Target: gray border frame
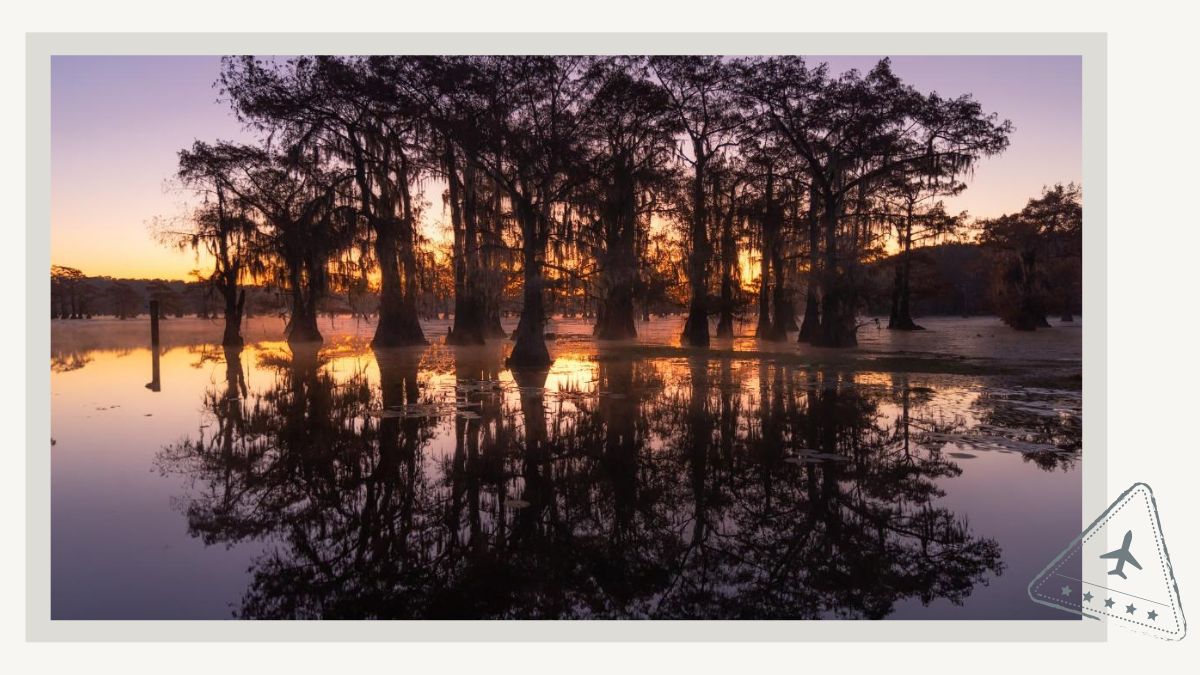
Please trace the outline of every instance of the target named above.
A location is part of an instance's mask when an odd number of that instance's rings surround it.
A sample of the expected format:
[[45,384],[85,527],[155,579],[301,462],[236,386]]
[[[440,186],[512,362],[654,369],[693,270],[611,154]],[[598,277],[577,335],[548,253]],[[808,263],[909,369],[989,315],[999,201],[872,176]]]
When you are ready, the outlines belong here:
[[1083,64],[1083,181],[1087,190],[1084,217],[1083,309],[1090,325],[1083,335],[1084,405],[1083,434],[1088,457],[1083,466],[1083,514],[1099,513],[1105,506],[1107,463],[1106,333],[1107,125],[1107,37],[1101,33],[426,33],[419,34],[211,33],[35,33],[26,35],[27,304],[26,309],[27,364],[26,589],[26,639],[36,641],[582,641],[1100,641],[1107,638],[1106,624],[1093,621],[689,621],[186,621],[51,621],[50,614],[50,454],[44,440],[50,436],[49,325],[43,309],[49,304],[50,210],[50,56],[77,54],[141,55],[334,53],[338,54],[669,53],[760,55],[779,53],[837,55],[870,54],[915,55],[1081,55]]

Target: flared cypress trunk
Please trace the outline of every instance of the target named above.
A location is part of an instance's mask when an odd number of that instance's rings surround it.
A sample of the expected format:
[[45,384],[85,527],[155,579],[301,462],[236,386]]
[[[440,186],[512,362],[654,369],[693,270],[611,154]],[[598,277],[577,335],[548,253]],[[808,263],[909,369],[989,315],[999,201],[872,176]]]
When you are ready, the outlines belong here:
[[788,331],[796,329],[795,311],[790,292],[782,278],[782,264],[776,274],[776,280],[773,292],[774,315],[769,338],[775,341],[786,341]]
[[798,337],[798,342],[811,342],[813,334],[819,329],[820,317],[820,308],[815,283],[810,282],[806,290],[805,309]]
[[594,335],[600,340],[616,340],[636,338],[637,334],[634,316],[634,305],[632,289],[632,284],[608,289],[606,297],[601,300],[601,306],[597,313],[597,322],[594,329]]
[[803,319],[799,329],[798,342],[813,342],[816,334],[820,329],[820,304],[818,296],[818,274],[820,258],[820,226],[818,215],[819,196],[817,191],[814,187],[810,192],[810,199],[808,215],[809,268],[805,298],[805,307]]
[[602,255],[601,281],[596,322],[593,333],[599,340],[615,340],[636,338],[634,298],[637,279],[637,257],[636,253],[637,215],[635,188],[632,163],[628,160],[619,164],[614,174],[605,210],[605,250]]
[[317,327],[317,291],[314,285],[314,276],[309,270],[306,275],[306,264],[302,255],[295,254],[296,247],[292,246],[293,255],[286,259],[289,291],[291,295],[291,312],[286,328],[287,342],[292,345],[305,345],[309,343],[321,343],[323,339]]
[[1037,329],[1050,327],[1047,316],[1039,275],[1036,250],[1028,249],[1017,253],[1007,280],[1016,296],[1013,302],[1006,308],[1002,308],[1002,318],[1006,324],[1018,331],[1033,331]]
[[774,341],[786,341],[788,332],[797,330],[795,311],[791,290],[787,283],[784,251],[779,233],[782,229],[783,220],[782,205],[771,189],[771,197],[769,203],[773,231],[776,233],[774,245],[770,249],[774,277],[773,302],[773,319],[768,338]]
[[543,292],[544,285],[543,266],[543,250],[544,244],[540,231],[540,217],[527,202],[518,205],[523,237],[523,304],[518,324],[514,336],[515,343],[507,364],[514,368],[537,368],[548,367],[552,362],[545,342],[544,327],[546,320]]
[[[381,270],[381,286],[379,320],[371,346],[385,348],[427,344],[419,320],[416,302],[415,240],[413,227],[415,223],[408,180],[407,160],[402,155],[397,173],[396,196],[400,199],[401,213],[399,218],[389,217],[385,214],[374,214],[375,250]],[[395,203],[390,199],[381,202]]]
[[762,233],[763,241],[760,265],[760,285],[758,295],[758,317],[755,335],[760,338],[766,338],[771,326],[770,309],[770,255],[765,232]]
[[822,216],[824,233],[824,264],[820,275],[822,291],[821,296],[822,302],[820,328],[814,335],[813,342],[816,346],[831,347],[852,347],[857,345],[856,306],[854,291],[845,271],[839,267],[837,249],[838,205],[837,200],[827,198],[824,202],[824,212]]
[[224,314],[225,324],[222,345],[226,347],[241,347],[244,343],[240,331],[244,308],[245,298],[244,290],[240,291],[235,287],[222,287],[225,304]]
[[773,341],[786,341],[788,331],[796,330],[795,311],[790,290],[786,283],[783,253],[778,244],[772,248],[772,264],[775,281],[772,295],[773,305],[773,320],[767,338]]
[[379,312],[379,320],[371,346],[383,348],[427,344],[417,317],[415,303],[408,298],[400,272],[396,249],[395,232],[388,227],[377,228],[375,251],[381,267],[381,288]]
[[688,273],[691,295],[688,313],[681,339],[683,346],[702,347],[709,347],[710,340],[707,313],[707,302],[708,270],[711,254],[707,230],[708,219],[706,206],[705,183],[706,177],[705,166],[706,158],[701,142],[694,141],[696,161],[694,168],[693,197],[693,208],[691,228],[692,249],[688,261]]
[[732,304],[733,304],[732,289],[732,282],[728,274],[723,271],[721,283],[721,308],[719,312],[716,330],[716,337],[721,338],[732,338],[734,334]]
[[451,145],[447,142],[445,161],[449,185],[449,196],[453,235],[455,296],[453,324],[446,338],[446,344],[467,345],[485,344],[484,321],[484,303],[479,286],[479,257],[475,178],[469,161],[465,167],[461,186],[459,180],[454,151]]
[[504,285],[504,276],[501,266],[500,252],[505,246],[500,234],[503,221],[503,194],[498,183],[493,182],[491,212],[486,227],[481,227],[480,239],[483,244],[481,256],[483,278],[479,289],[483,304],[482,312],[484,316],[483,332],[486,338],[505,338],[507,334],[501,323],[501,296]]
[[324,342],[317,326],[317,315],[315,307],[306,302],[300,290],[293,290],[293,308],[287,331],[287,343],[292,344],[319,343]]
[[922,326],[917,325],[911,317],[911,259],[912,227],[911,220],[912,216],[910,212],[902,240],[902,250],[897,259],[892,309],[890,314],[888,328],[892,330],[903,330],[907,331],[924,330]]
[[721,260],[720,307],[716,334],[718,338],[732,338],[734,334],[734,320],[733,311],[735,302],[734,293],[734,273],[737,262],[736,242],[733,235],[733,212],[732,195],[728,211],[721,219]]

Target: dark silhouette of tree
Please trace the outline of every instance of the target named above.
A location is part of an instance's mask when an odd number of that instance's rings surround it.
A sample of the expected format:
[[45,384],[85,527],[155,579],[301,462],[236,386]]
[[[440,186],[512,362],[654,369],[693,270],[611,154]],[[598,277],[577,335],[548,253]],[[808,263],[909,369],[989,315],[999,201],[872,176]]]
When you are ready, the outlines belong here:
[[[1007,325],[1019,331],[1033,331],[1040,327],[1050,327],[1046,317],[1049,298],[1052,294],[1047,285],[1047,266],[1053,261],[1080,257],[1082,244],[1082,209],[1080,188],[1073,184],[1058,184],[1044,190],[1041,197],[1031,199],[1022,211],[981,222],[980,242],[997,251],[997,276],[994,287],[997,312]],[[1072,290],[1068,276],[1066,288]]]
[[718,297],[715,303],[718,317],[716,332],[717,338],[731,338],[734,334],[734,317],[742,307],[739,245],[745,206],[744,202],[747,178],[739,163],[732,158],[726,158],[714,166],[710,173],[711,183],[712,217],[718,245],[716,256],[720,272]]
[[853,70],[833,79],[824,64],[810,69],[800,57],[784,56],[754,62],[744,83],[743,96],[758,103],[756,110],[805,163],[819,211],[821,255],[813,258],[818,264],[820,323],[810,334],[814,344],[839,347],[855,345],[860,282],[859,259],[867,236],[863,228],[868,198],[888,181],[906,174],[949,177],[968,171],[979,158],[1001,152],[1007,146],[1011,125],[983,112],[981,106],[968,95],[948,100],[936,94],[923,95],[896,78],[886,58],[865,75]]
[[289,343],[320,342],[322,338],[317,327],[319,306],[329,290],[330,264],[339,255],[353,246],[355,233],[355,210],[346,204],[344,188],[351,179],[349,172],[326,169],[306,149],[294,146],[282,152],[248,146],[238,146],[237,150],[244,165],[245,187],[238,187],[238,197],[259,214],[267,225],[261,233],[262,251],[275,264],[267,267],[267,278],[290,295],[291,310],[286,331]]
[[112,315],[122,320],[138,317],[145,305],[145,301],[140,293],[127,283],[117,281],[108,287],[107,291]]
[[169,316],[182,317],[183,311],[183,297],[172,288],[170,284],[162,280],[154,280],[149,283],[146,288],[148,299],[159,303],[159,310],[160,318],[164,319]]
[[598,265],[598,279],[592,292],[597,296],[597,316],[593,334],[602,340],[636,338],[635,299],[639,292],[639,242],[655,207],[668,190],[674,138],[679,129],[676,118],[669,113],[667,92],[648,80],[647,60],[639,57],[615,57],[595,60],[585,75],[589,98],[583,117],[583,132],[589,151],[584,168],[588,181],[580,188],[582,217],[589,222],[582,228]]
[[583,102],[582,74],[588,60],[569,57],[521,57],[480,58],[474,62],[481,71],[480,81],[488,83],[496,112],[478,166],[492,177],[507,196],[520,231],[522,246],[523,303],[508,363],[517,368],[546,367],[552,362],[543,335],[546,320],[544,267],[547,245],[554,231],[565,219],[565,200],[581,179],[572,164],[580,155],[580,108]]
[[426,342],[417,317],[416,216],[412,187],[419,175],[417,135],[422,122],[412,102],[376,73],[365,59],[332,57],[300,57],[281,63],[267,62],[251,57],[225,58],[220,83],[240,117],[265,130],[282,130],[287,143],[335,157],[348,168],[357,191],[357,217],[363,221],[373,241],[373,253],[381,276],[379,316],[374,342],[382,348]]
[[790,255],[794,233],[801,225],[799,219],[808,213],[800,210],[805,186],[794,166],[790,166],[787,156],[770,135],[770,130],[759,118],[739,144],[751,192],[744,207],[752,224],[760,253],[760,261],[756,336],[771,341],[785,341],[789,331],[797,330],[793,294],[787,280],[789,269],[795,267],[792,260],[799,256]]
[[681,340],[687,346],[707,347],[709,343],[708,311],[708,285],[712,253],[709,234],[710,216],[708,168],[715,158],[727,148],[735,144],[735,133],[743,121],[733,102],[732,91],[735,71],[723,58],[715,56],[657,56],[650,59],[650,68],[653,76],[667,93],[671,111],[684,131],[686,142],[678,151],[678,157],[691,168],[690,190],[683,204],[688,217],[689,248],[686,266],[691,295],[687,318]]
[[920,187],[909,185],[899,187],[893,220],[899,250],[894,259],[894,279],[888,328],[894,330],[924,330],[912,319],[912,266],[915,253],[913,248],[952,235],[962,229],[966,219],[966,214],[947,214],[943,202],[939,201],[931,203],[927,200],[939,194],[935,192],[923,194]]
[[414,61],[403,57],[375,59],[376,69],[394,80],[404,96],[424,103],[423,115],[433,132],[427,150],[448,182],[444,199],[450,210],[452,233],[452,269],[454,289],[454,322],[447,337],[448,344],[479,345],[490,337],[505,337],[499,315],[500,293],[503,283],[499,264],[506,252],[502,238],[505,216],[503,209],[504,194],[497,180],[481,166],[482,159],[500,149],[497,138],[485,132],[498,127],[498,121],[506,110],[499,99],[502,95],[485,76],[478,60],[465,57],[420,57]]
[[258,224],[249,214],[249,205],[239,195],[250,190],[247,173],[250,167],[246,163],[251,157],[240,146],[222,142],[211,144],[198,141],[189,149],[180,151],[177,177],[182,184],[202,198],[202,204],[193,211],[184,230],[164,229],[159,236],[166,242],[199,253],[203,252],[212,258],[214,267],[210,274],[199,276],[199,280],[215,289],[224,301],[225,326],[222,344],[229,346],[242,344],[241,323],[245,310],[245,291],[240,287],[245,280],[262,274],[263,270],[257,238]]
[[89,283],[85,274],[78,269],[59,265],[51,265],[51,318],[71,319],[91,318],[93,298],[96,290]]
[[[809,67],[801,57],[304,56],[289,58],[226,57],[217,83],[240,120],[263,136],[258,146],[198,143],[180,155],[179,179],[204,200],[171,242],[213,255],[215,268],[205,279],[225,298],[227,343],[237,343],[247,280],[264,281],[287,292],[290,301],[289,340],[318,340],[317,312],[379,313],[373,342],[381,348],[425,343],[420,316],[453,313],[447,342],[475,346],[502,334],[500,313],[521,307],[509,361],[516,367],[544,367],[551,362],[543,328],[553,312],[596,318],[593,333],[601,339],[636,338],[635,314],[688,305],[681,343],[706,347],[713,314],[718,336],[729,337],[749,302],[742,266],[749,252],[759,252],[756,336],[778,342],[799,329],[798,340],[835,348],[856,345],[859,312],[873,295],[867,272],[892,243],[896,249],[890,328],[912,330],[913,251],[957,229],[961,218],[946,215],[938,200],[962,191],[961,177],[982,158],[1005,150],[1012,125],[986,113],[968,94],[954,99],[920,92],[896,76],[886,58],[869,71],[830,75],[826,66]],[[1032,276],[1010,261],[1005,286],[1013,298],[1051,294],[1067,319],[1080,283],[1076,256],[1056,254]],[[423,240],[421,191],[436,181],[448,214],[450,242]],[[797,325],[797,302],[804,292],[803,320]]]

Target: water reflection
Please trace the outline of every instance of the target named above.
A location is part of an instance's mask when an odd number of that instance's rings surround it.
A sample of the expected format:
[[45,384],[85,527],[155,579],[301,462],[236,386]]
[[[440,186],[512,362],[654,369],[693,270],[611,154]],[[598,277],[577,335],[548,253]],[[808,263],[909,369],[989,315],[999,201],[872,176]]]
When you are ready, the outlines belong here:
[[400,349],[349,360],[343,345],[321,352],[256,351],[257,367],[273,372],[267,387],[247,388],[239,350],[225,350],[225,378],[204,395],[205,426],[187,439],[164,447],[156,459],[163,470],[188,477],[190,487],[178,502],[191,534],[214,546],[254,540],[270,543],[254,562],[250,582],[233,613],[250,618],[883,618],[903,603],[961,602],[1005,571],[1001,547],[944,504],[945,487],[978,452],[1021,452],[1048,469],[1077,457],[1079,424],[1057,401],[1030,402],[1027,395],[964,393],[958,401],[909,382],[910,377],[808,369],[782,363],[704,358],[641,360],[602,351],[581,359],[560,358],[553,371],[506,371],[499,347]]

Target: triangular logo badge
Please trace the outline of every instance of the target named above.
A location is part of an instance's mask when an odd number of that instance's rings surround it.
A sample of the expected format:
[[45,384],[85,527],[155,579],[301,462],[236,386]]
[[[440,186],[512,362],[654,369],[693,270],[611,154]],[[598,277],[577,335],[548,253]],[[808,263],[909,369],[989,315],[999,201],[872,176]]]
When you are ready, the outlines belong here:
[[1037,576],[1029,586],[1029,595],[1035,602],[1096,619],[1112,621],[1130,629],[1164,639],[1179,640],[1186,634],[1186,626],[1178,590],[1163,535],[1153,494],[1148,485],[1137,483],[1125,492],[1093,523]]

